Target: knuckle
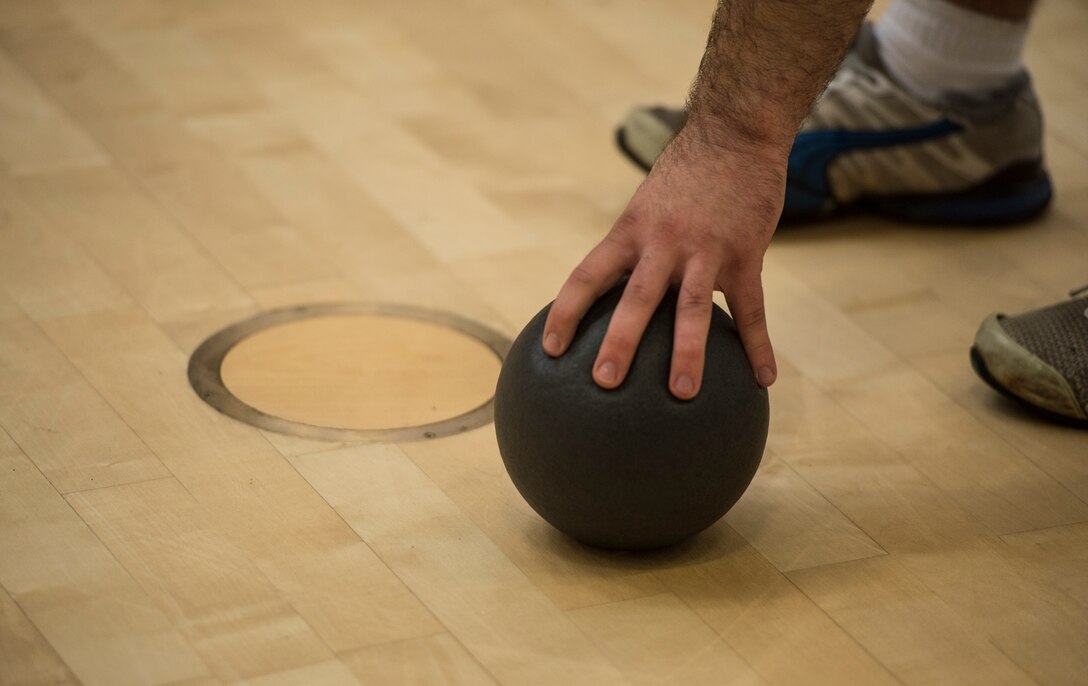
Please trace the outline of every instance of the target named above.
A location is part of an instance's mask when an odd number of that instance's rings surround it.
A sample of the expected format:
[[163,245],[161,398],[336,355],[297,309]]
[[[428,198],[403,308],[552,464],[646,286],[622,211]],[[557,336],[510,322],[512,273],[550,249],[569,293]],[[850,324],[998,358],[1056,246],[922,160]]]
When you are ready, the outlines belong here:
[[730,276],[729,280],[734,286],[736,290],[749,293],[760,288],[760,284],[762,269],[762,257],[750,250],[740,250],[730,254],[723,265],[727,267]]
[[761,327],[766,322],[765,310],[764,306],[760,304],[748,310],[743,314],[737,324],[745,328]]
[[684,233],[684,225],[680,220],[667,218],[658,223],[654,230],[653,237],[654,243],[662,246],[671,247],[677,244]]
[[614,228],[601,242],[597,251],[599,255],[607,255],[610,261],[615,262],[630,263],[636,260],[638,255],[637,240],[627,231]]
[[738,271],[740,277],[751,291],[762,291],[762,285],[761,276],[763,268],[763,256],[757,252],[755,253],[748,253],[740,265]]
[[769,341],[760,341],[760,342],[752,346],[752,354],[756,357],[762,357],[765,355],[769,357],[773,357],[773,348]]
[[628,282],[623,295],[624,299],[628,300],[630,304],[638,308],[643,309],[652,307],[656,305],[654,301],[654,294],[644,282],[633,280]]
[[597,282],[597,278],[593,271],[583,262],[574,268],[569,277],[568,282],[573,285],[580,287],[591,287],[595,286]]
[[547,324],[551,326],[564,327],[570,324],[576,318],[576,314],[573,307],[568,303],[557,300],[553,304],[549,312]]
[[685,285],[680,288],[678,296],[677,305],[678,310],[682,312],[700,312],[709,309],[712,301],[712,293],[694,288],[688,285]]
[[772,345],[768,340],[763,339],[747,345],[746,350],[748,357],[753,360],[765,360],[773,363],[774,357]]
[[609,333],[602,345],[602,354],[606,351],[620,357],[625,357],[636,348],[637,341],[627,334],[623,332],[616,332],[614,333]]
[[678,345],[674,350],[673,355],[673,366],[679,370],[690,371],[695,370],[702,366],[704,350],[696,344],[685,344]]
[[689,228],[688,237],[686,242],[693,253],[709,253],[721,248],[723,241],[713,226],[702,224]]
[[630,240],[637,232],[638,228],[643,222],[641,214],[637,211],[629,208],[622,213],[615,221],[611,230],[606,237],[606,240]]

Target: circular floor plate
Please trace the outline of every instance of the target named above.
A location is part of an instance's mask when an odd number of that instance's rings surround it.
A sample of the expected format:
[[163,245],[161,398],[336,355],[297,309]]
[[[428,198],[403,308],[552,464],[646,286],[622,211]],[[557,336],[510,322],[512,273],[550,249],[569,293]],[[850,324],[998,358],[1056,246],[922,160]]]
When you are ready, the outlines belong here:
[[487,424],[492,418],[492,398],[498,373],[511,341],[492,329],[452,314],[402,306],[363,304],[335,304],[298,307],[266,313],[232,326],[210,337],[194,352],[189,365],[189,380],[200,396],[223,413],[259,427],[283,433],[329,440],[408,440],[449,435]]

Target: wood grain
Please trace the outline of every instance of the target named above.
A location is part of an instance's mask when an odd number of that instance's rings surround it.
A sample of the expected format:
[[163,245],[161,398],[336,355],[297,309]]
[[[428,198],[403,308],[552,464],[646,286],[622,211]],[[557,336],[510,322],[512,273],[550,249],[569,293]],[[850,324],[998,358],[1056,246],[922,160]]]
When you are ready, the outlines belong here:
[[[643,556],[591,550],[550,529],[520,497],[504,472],[491,426],[432,441],[357,445],[274,434],[235,422],[203,404],[186,382],[187,355],[207,336],[263,310],[322,302],[382,302],[449,311],[514,337],[615,221],[642,177],[613,147],[614,126],[634,103],[681,103],[703,48],[713,0],[515,3],[492,0],[270,0],[257,7],[244,0],[0,0],[0,683],[120,684],[450,683],[455,684],[1082,684],[1088,669],[1088,432],[1044,423],[991,391],[971,371],[966,353],[984,316],[1041,307],[1088,280],[1088,80],[1082,67],[1088,11],[1078,0],[1039,2],[1024,58],[1044,107],[1046,163],[1057,191],[1051,211],[1025,226],[971,230],[896,224],[862,214],[778,232],[765,259],[764,290],[781,378],[771,392],[772,423],[765,462],[747,494],[727,517],[691,542]],[[457,356],[448,341],[421,333],[384,372],[394,386],[363,403],[385,423],[396,414],[421,349]],[[495,368],[484,364],[429,399],[471,405],[490,393]],[[359,411],[359,400],[328,396],[340,412]],[[338,332],[324,332],[334,347],[354,349]]]

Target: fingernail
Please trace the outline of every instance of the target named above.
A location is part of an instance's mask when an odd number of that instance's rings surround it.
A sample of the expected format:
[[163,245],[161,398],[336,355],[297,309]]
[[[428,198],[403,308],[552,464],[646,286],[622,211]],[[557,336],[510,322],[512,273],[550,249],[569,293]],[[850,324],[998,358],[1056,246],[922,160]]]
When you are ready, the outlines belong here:
[[544,348],[546,352],[552,355],[558,355],[560,351],[560,341],[558,335],[554,333],[550,333],[546,335],[544,342]]
[[775,380],[775,374],[770,367],[761,367],[757,374],[757,379],[759,384],[764,387],[770,386]]
[[610,362],[605,362],[598,367],[598,379],[606,383],[611,383],[615,381],[616,377],[616,369],[614,364]]
[[694,384],[692,378],[687,375],[681,375],[675,379],[674,385],[675,390],[681,394],[686,396],[691,395],[694,391]]

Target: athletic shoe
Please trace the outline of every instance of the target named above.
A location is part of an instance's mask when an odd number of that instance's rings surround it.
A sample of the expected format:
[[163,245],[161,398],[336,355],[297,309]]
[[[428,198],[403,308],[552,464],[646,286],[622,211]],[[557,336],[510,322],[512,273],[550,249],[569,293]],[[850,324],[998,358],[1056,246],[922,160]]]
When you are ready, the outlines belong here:
[[983,380],[1000,392],[1063,421],[1088,427],[1088,286],[1071,293],[1073,299],[1015,316],[992,314],[982,322],[971,350],[972,365]]
[[[1042,163],[1042,114],[1028,75],[1024,72],[1005,89],[982,96],[950,95],[939,108],[916,99],[893,81],[880,62],[873,26],[865,23],[838,72],[804,122],[790,153],[783,221],[820,219],[857,206],[896,219],[925,223],[968,224],[997,224],[1024,221],[1037,215],[1049,204],[1053,189]],[[616,133],[619,146],[636,164],[648,170],[687,118],[684,111],[659,107],[633,109]]]

